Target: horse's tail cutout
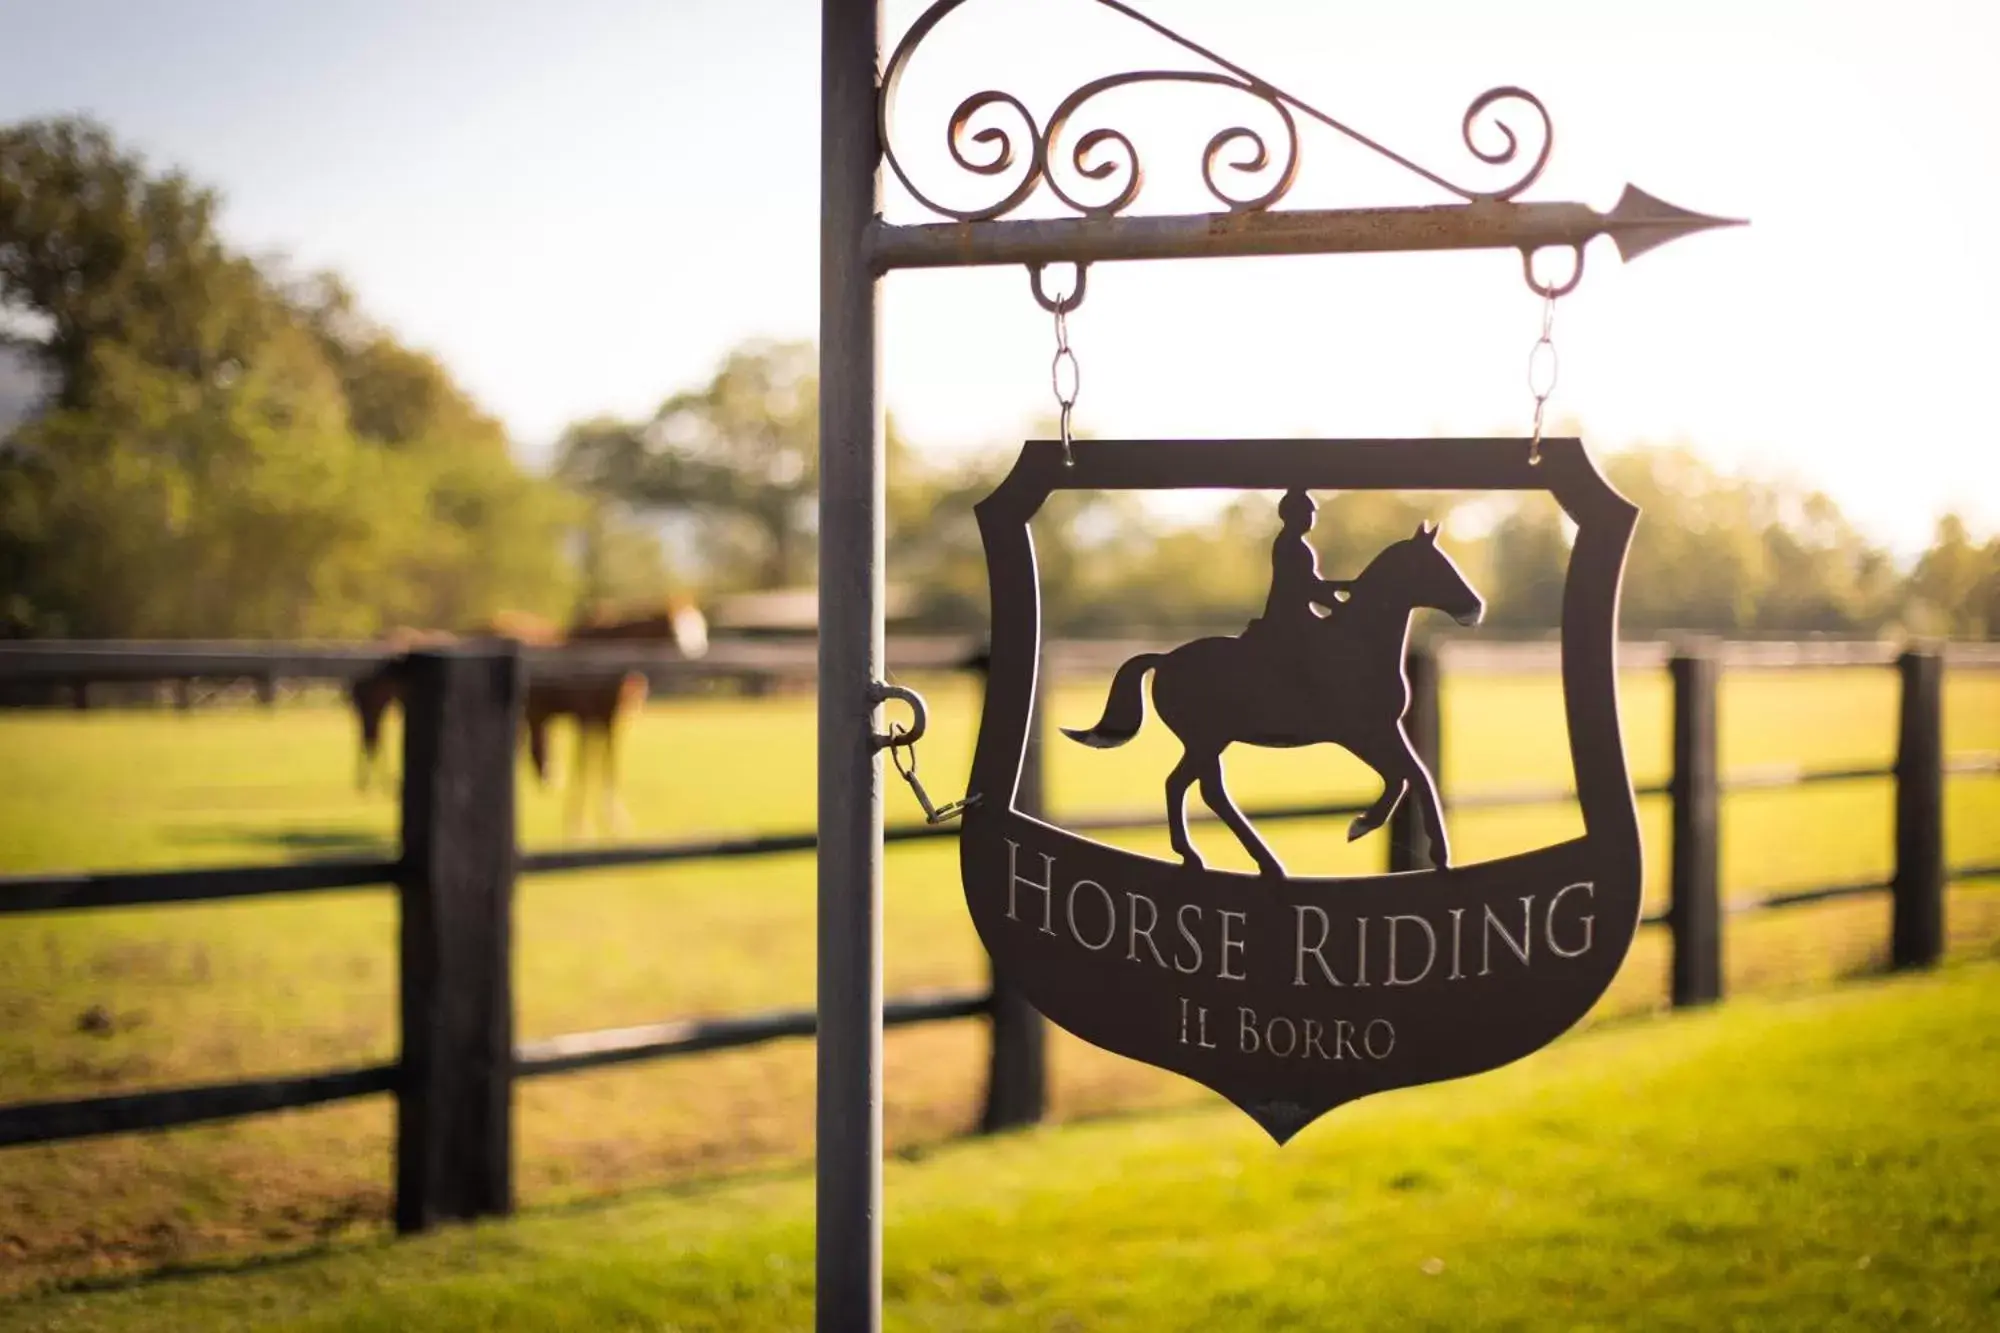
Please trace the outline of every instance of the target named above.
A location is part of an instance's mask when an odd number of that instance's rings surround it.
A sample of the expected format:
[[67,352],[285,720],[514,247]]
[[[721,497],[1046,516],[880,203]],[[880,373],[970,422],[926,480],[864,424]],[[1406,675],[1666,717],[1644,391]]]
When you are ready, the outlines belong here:
[[1160,662],[1165,655],[1160,653],[1142,653],[1126,661],[1115,674],[1102,718],[1093,728],[1086,730],[1063,728],[1064,734],[1075,741],[1096,748],[1112,748],[1124,744],[1135,736],[1143,725],[1145,712],[1141,686],[1143,676]]

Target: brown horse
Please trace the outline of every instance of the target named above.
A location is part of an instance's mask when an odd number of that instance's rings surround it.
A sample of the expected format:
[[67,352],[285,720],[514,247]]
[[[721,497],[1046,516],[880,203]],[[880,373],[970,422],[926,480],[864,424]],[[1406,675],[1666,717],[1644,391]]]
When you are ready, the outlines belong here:
[[[649,692],[647,677],[633,671],[599,678],[530,679],[525,691],[523,723],[530,757],[539,781],[546,787],[553,779],[550,723],[560,717],[575,719],[578,738],[567,820],[571,832],[581,831],[592,749],[601,753],[604,827],[613,828],[627,821],[615,793],[615,731],[620,720],[643,707]],[[549,622],[523,613],[504,613],[467,634],[464,638],[504,638],[539,648],[564,643],[661,643],[685,658],[700,656],[707,648],[706,620],[692,603],[671,602],[662,610],[627,619],[601,614],[580,620],[564,635]],[[390,662],[351,683],[350,696],[359,722],[362,745],[359,784],[365,790],[378,763],[382,719],[390,707],[402,703],[401,678]],[[396,654],[459,642],[462,638],[444,631],[399,629],[383,637],[382,644]]]
[[[548,780],[548,723],[557,716],[569,716],[577,723],[577,749],[566,823],[572,832],[581,832],[592,748],[601,755],[602,827],[607,830],[622,828],[629,821],[616,793],[616,734],[620,721],[642,708],[649,694],[648,678],[637,671],[606,676],[530,681],[526,709],[530,746],[538,774]],[[707,625],[702,613],[690,603],[675,601],[649,614],[622,617],[601,612],[572,624],[565,641],[570,644],[657,644],[682,657],[698,657],[707,650]]]
[[[361,746],[357,785],[366,791],[378,765],[383,721],[390,707],[402,704],[402,678],[391,660],[349,683],[349,697],[359,725]],[[553,645],[559,641],[559,633],[551,622],[527,613],[503,612],[469,631],[463,638],[502,638],[528,645]],[[378,643],[397,657],[415,650],[445,646],[462,641],[461,637],[448,631],[398,628],[382,636]],[[531,754],[545,757],[548,743],[545,732],[539,732],[531,714],[528,728]],[[548,780],[542,757],[536,757],[537,777]]]
[[402,703],[402,682],[393,659],[416,649],[441,646],[455,641],[456,636],[444,631],[398,627],[382,635],[377,644],[394,657],[349,682],[348,694],[359,725],[360,749],[357,783],[359,789],[368,790],[378,765],[383,721],[389,710]]

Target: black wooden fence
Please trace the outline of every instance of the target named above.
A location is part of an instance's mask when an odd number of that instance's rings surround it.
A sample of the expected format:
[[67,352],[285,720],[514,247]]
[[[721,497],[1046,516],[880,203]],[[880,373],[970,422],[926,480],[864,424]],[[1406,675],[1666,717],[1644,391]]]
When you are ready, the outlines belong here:
[[[811,652],[772,644],[723,647],[699,664],[620,650],[528,650],[490,643],[399,658],[406,704],[401,856],[255,867],[0,877],[0,916],[385,885],[400,895],[401,1060],[391,1064],[113,1096],[0,1106],[0,1147],[171,1127],[389,1092],[397,1095],[396,1224],[403,1230],[510,1210],[513,1080],[814,1035],[812,1010],[681,1020],[517,1042],[511,1024],[511,898],[516,875],[766,855],[814,848],[810,832],[531,852],[517,850],[514,825],[516,722],[525,674],[576,676],[639,668],[654,676],[797,674]],[[1894,653],[1871,645],[1737,645],[1666,650],[1641,643],[1625,649],[1626,666],[1666,666],[1673,684],[1673,775],[1639,793],[1671,800],[1671,905],[1642,923],[1672,932],[1671,995],[1676,1006],[1713,1002],[1722,996],[1722,917],[1869,894],[1893,896],[1892,965],[1928,967],[1942,955],[1946,879],[2000,876],[2000,864],[1946,868],[1942,825],[1947,773],[2000,773],[2000,756],[1946,759],[1942,735],[1943,655],[1933,650]],[[1723,779],[1717,765],[1717,686],[1722,664],[1895,667],[1902,686],[1897,758],[1891,768],[1768,771]],[[1895,779],[1895,871],[1887,881],[1844,882],[1725,903],[1718,874],[1721,797],[1725,792],[1886,777]],[[385,664],[381,653],[342,646],[0,644],[0,682],[220,678],[351,679]],[[884,1004],[887,1027],[985,1016],[991,1030],[982,1130],[1032,1124],[1045,1113],[1045,1025],[1023,999],[997,984],[984,990],[899,996]],[[1412,736],[1437,771],[1441,737],[1438,658],[1412,654]],[[891,663],[905,670],[977,669],[965,643],[908,640],[891,646]],[[1569,799],[1567,790],[1515,790],[1446,795],[1453,809],[1527,806]],[[1424,866],[1428,850],[1415,820],[1398,813],[1388,845],[1392,870]],[[1553,668],[1549,650],[1454,655],[1454,669]],[[1252,811],[1260,821],[1354,815],[1362,805],[1309,804]],[[1158,821],[1155,811],[1062,819],[1076,830],[1149,827]],[[1054,668],[1121,660],[1128,645],[1056,649]],[[1041,803],[1040,725],[1035,726],[1019,800]],[[952,837],[955,830],[915,824],[889,828],[890,842]],[[2000,668],[2000,652],[1955,649],[1954,666]]]

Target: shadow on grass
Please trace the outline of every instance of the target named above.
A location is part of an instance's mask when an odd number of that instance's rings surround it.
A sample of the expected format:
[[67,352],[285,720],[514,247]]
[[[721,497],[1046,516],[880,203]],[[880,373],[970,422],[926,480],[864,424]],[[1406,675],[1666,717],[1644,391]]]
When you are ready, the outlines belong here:
[[1884,947],[1872,949],[1865,955],[1839,968],[1834,974],[1838,983],[1845,984],[1873,979],[1884,979],[1895,975],[1901,970],[1892,966],[1888,950]]
[[247,1256],[171,1262],[143,1272],[81,1276],[58,1280],[18,1297],[22,1304],[65,1296],[112,1293],[200,1280],[226,1274],[246,1274],[289,1267],[343,1252],[354,1252],[370,1248],[385,1248],[395,1243],[396,1236],[385,1234],[372,1237],[322,1240],[300,1248]]
[[[247,1274],[282,1268],[338,1254],[355,1254],[392,1247],[405,1238],[390,1232],[386,1215],[377,1219],[372,1233],[327,1237],[301,1246],[242,1256],[223,1255],[168,1263],[144,1271],[81,1276],[56,1280],[21,1296],[25,1302],[75,1294],[112,1293],[232,1274]],[[814,1179],[814,1161],[810,1157],[685,1174],[636,1187],[535,1204],[486,1223],[593,1216],[650,1199],[693,1200],[746,1185],[804,1183]],[[1041,1122],[989,1133],[973,1129],[922,1138],[884,1149],[885,1160],[915,1164],[975,1149],[981,1143],[1045,1134],[1067,1128],[1184,1120],[1211,1114],[1224,1103],[1219,1098],[1195,1096],[1186,1099],[1097,1108],[1049,1116]],[[1572,1032],[1666,1018],[1671,1010],[1637,1009],[1598,1016]]]
[[183,844],[249,846],[304,857],[347,856],[394,856],[397,850],[394,839],[369,830],[334,827],[262,827],[234,824],[212,824],[185,827],[172,831],[172,839]]
[[[369,1233],[329,1236],[301,1247],[239,1257],[224,1256],[172,1263],[144,1271],[60,1279],[20,1295],[23,1304],[73,1294],[118,1292],[225,1275],[276,1270],[335,1255],[388,1249],[403,1239],[388,1230],[386,1216]],[[481,1219],[486,1224],[595,1215],[648,1199],[691,1200],[747,1185],[802,1183],[814,1178],[814,1162],[808,1158],[685,1175],[676,1179],[522,1208],[504,1217]],[[985,1142],[1045,1134],[1066,1128],[1184,1120],[1212,1114],[1222,1103],[1219,1097],[1100,1108],[1046,1119],[1040,1123],[989,1133],[974,1130],[915,1141],[885,1150],[885,1158],[908,1163],[947,1158]],[[1556,1040],[1572,1039],[1582,1034],[1715,1015],[1716,1006],[1683,1011],[1638,1005],[1594,1016]],[[1887,967],[1885,958],[1875,958],[1843,970],[1840,975],[1860,988],[1922,979],[1959,965],[1949,961],[1936,969],[1898,970]],[[1846,987],[1815,986],[1792,994],[1764,994],[1745,997],[1780,1003],[1808,995],[1832,993]],[[1390,1181],[1396,1190],[1421,1189],[1426,1182],[1419,1176]],[[1996,942],[1991,955],[2000,960],[2000,942]]]

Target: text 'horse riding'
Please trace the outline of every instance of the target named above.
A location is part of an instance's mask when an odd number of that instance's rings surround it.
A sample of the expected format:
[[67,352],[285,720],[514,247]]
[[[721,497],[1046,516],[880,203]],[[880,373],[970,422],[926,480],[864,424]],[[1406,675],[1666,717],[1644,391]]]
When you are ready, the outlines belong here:
[[1188,836],[1185,813],[1186,790],[1198,782],[1202,799],[1239,839],[1265,876],[1284,877],[1284,868],[1231,799],[1223,782],[1221,754],[1232,743],[1281,748],[1331,742],[1343,746],[1382,777],[1384,792],[1349,828],[1350,841],[1384,825],[1407,794],[1417,801],[1436,867],[1450,865],[1449,847],[1435,784],[1402,724],[1411,698],[1404,665],[1411,617],[1418,608],[1438,609],[1467,626],[1480,622],[1485,602],[1438,544],[1436,526],[1422,523],[1413,536],[1386,547],[1352,580],[1320,579],[1315,551],[1307,540],[1316,507],[1306,491],[1288,491],[1278,506],[1283,527],[1272,548],[1273,580],[1265,614],[1238,635],[1201,638],[1164,653],[1144,653],[1129,659],[1116,672],[1101,721],[1088,730],[1064,728],[1066,736],[1093,747],[1114,748],[1135,736],[1144,722],[1143,676],[1153,672],[1153,705],[1185,750],[1165,782],[1172,847],[1190,867],[1203,865]]

